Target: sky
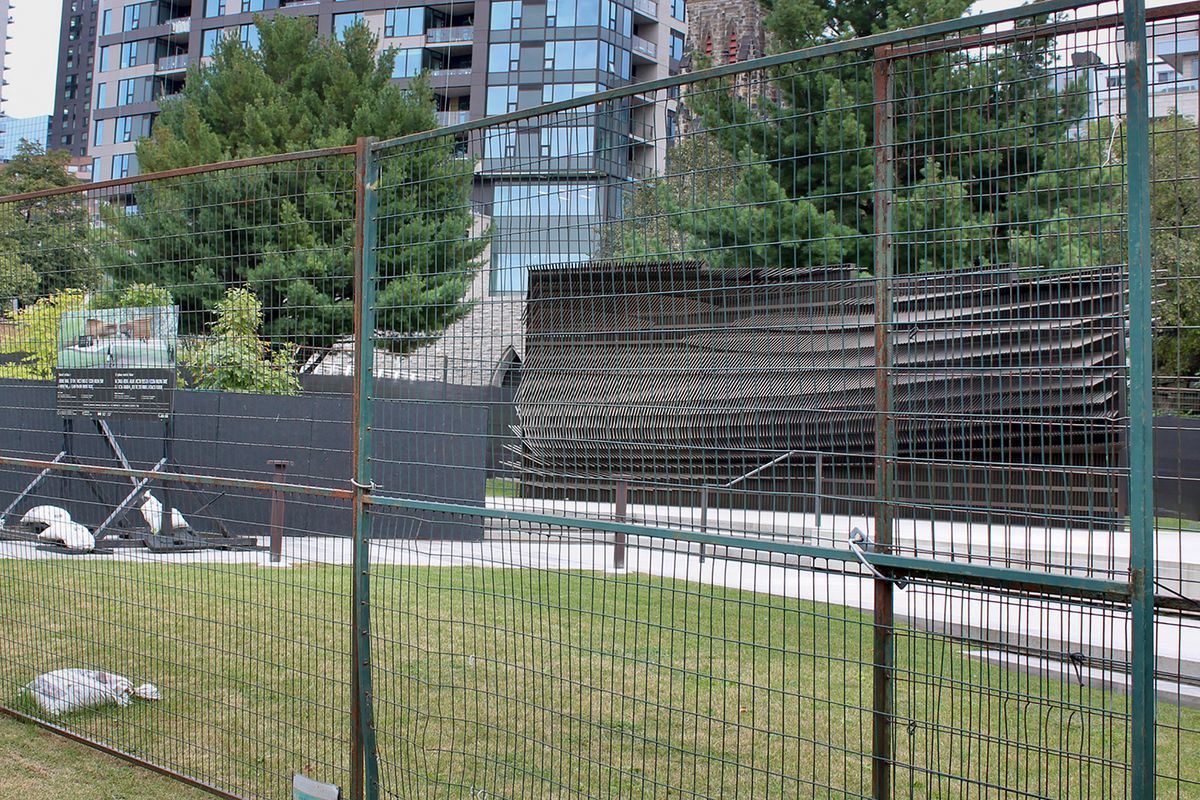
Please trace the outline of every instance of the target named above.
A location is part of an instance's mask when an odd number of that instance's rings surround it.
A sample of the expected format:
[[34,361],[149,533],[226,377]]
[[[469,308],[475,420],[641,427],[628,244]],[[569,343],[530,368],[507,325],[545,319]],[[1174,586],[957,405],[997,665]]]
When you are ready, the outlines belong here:
[[[4,112],[11,116],[22,117],[53,113],[54,87],[56,76],[58,41],[62,4],[56,0],[16,0],[16,7],[12,13],[15,23],[8,28],[13,40],[8,44],[12,55],[7,59],[8,71],[6,77],[9,83],[5,95]],[[1013,5],[1012,0],[981,0],[973,6],[973,11],[987,11],[998,10]],[[1165,4],[1171,0],[1149,0],[1147,4],[1153,6]]]

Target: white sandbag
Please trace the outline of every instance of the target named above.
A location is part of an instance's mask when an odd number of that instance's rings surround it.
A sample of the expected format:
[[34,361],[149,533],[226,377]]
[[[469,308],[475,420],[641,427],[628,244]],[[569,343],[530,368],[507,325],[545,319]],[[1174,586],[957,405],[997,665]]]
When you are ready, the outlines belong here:
[[73,522],[55,522],[39,534],[39,538],[46,541],[58,541],[70,550],[78,552],[91,552],[95,546],[95,539],[91,532],[83,525]]
[[[161,527],[163,504],[148,490],[143,493],[143,502],[140,507],[141,514],[153,534],[158,534]],[[175,529],[190,529],[190,525],[179,510],[173,507],[170,511],[171,527]]]
[[21,520],[22,524],[48,526],[56,522],[71,522],[70,514],[63,508],[50,505],[41,505],[29,509],[23,516]]
[[72,711],[112,704],[124,707],[129,705],[135,697],[156,701],[160,696],[154,684],[144,684],[135,689],[129,679],[115,674],[83,669],[62,669],[40,675],[25,687],[43,711],[53,716]]

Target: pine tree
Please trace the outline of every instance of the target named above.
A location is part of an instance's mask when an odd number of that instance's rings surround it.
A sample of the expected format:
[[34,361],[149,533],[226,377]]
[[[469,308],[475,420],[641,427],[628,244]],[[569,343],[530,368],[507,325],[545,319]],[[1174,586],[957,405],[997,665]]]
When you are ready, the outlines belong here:
[[[101,278],[96,257],[96,240],[82,195],[73,193],[0,205],[0,300],[15,297],[23,301],[31,301],[39,294],[50,294],[66,288],[92,289],[97,286]],[[14,158],[0,169],[0,197],[73,185],[78,182],[65,170],[71,157],[64,151],[45,152],[40,145],[22,141]]]
[[[121,232],[107,256],[121,268],[119,279],[169,285],[181,308],[184,333],[202,333],[229,286],[247,286],[262,300],[264,335],[301,346],[300,359],[350,333],[353,326],[354,158],[344,156],[214,173],[138,186],[136,215],[111,210],[107,221]],[[404,89],[391,82],[393,51],[377,52],[378,41],[361,23],[348,30],[342,41],[319,38],[312,20],[278,15],[257,21],[261,47],[253,51],[232,37],[221,42],[210,65],[194,67],[180,97],[166,101],[152,136],[138,144],[138,157],[143,170],[156,171],[210,162],[354,143],[359,136],[389,138],[437,127],[432,94],[421,80]],[[387,162],[379,186],[379,326],[406,336],[440,330],[469,310],[462,301],[486,243],[470,209],[472,164],[454,154],[454,143],[447,137],[430,140]]]
[[[1020,193],[1062,145],[1066,133],[1087,108],[1083,81],[1056,87],[1052,69],[1052,40],[1043,38],[1003,45],[987,51],[931,53],[894,59],[894,167],[896,175],[894,234],[901,247],[897,254],[896,271],[967,268],[1008,261],[1011,214],[1007,198]],[[777,216],[776,231],[793,230],[805,240],[790,252],[815,267],[837,254],[823,239],[835,238],[843,247],[841,259],[873,271],[875,102],[870,53],[850,52],[785,65],[771,72],[771,82],[747,83],[724,77],[690,86],[683,102],[696,119],[695,127],[755,174],[753,198],[744,198],[762,218]],[[959,0],[926,3],[904,2],[776,0],[766,21],[781,49],[794,49],[962,15],[970,3]],[[707,219],[705,231],[691,231],[706,239],[710,253],[739,244],[746,222],[744,215],[712,214],[715,197],[691,198],[691,214],[680,216],[681,224],[695,228],[692,220]]]

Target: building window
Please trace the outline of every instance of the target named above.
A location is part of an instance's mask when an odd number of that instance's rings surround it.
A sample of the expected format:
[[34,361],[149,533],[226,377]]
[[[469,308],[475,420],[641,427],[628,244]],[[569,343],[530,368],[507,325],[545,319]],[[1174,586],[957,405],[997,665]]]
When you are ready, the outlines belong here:
[[202,57],[211,57],[215,55],[217,48],[223,37],[224,33],[223,29],[219,29],[204,30],[202,41],[202,48],[201,53]]
[[682,22],[686,20],[686,0],[671,0],[671,16],[675,19]]
[[245,24],[240,27],[240,40],[243,46],[250,50],[256,51],[259,50],[261,42],[260,32],[255,24]]
[[107,9],[102,12],[101,35],[108,35],[114,32],[112,25],[112,9]]
[[107,83],[101,83],[97,85],[96,96],[96,108],[101,109],[106,107],[106,95]]
[[516,72],[519,68],[520,45],[516,43],[502,43],[489,45],[488,64],[488,72],[495,73]]
[[551,70],[597,69],[598,43],[594,40],[564,40],[547,42],[545,46],[545,54],[544,69]]
[[560,263],[576,263],[588,260],[592,249],[591,232],[598,209],[598,187],[588,184],[525,184],[496,186],[493,198],[493,219],[496,224],[493,234],[493,251],[491,259],[491,289],[496,292],[521,292],[527,288],[528,271],[531,266]]
[[99,71],[104,72],[111,70],[111,52],[116,48],[116,44],[99,48],[99,63],[98,67]]
[[606,42],[601,45],[601,53],[600,68],[612,74],[628,80],[631,73],[631,52]]
[[101,119],[96,119],[94,125],[93,145],[101,145],[105,144],[104,140],[105,134],[105,120]]
[[423,53],[421,48],[398,49],[395,54],[395,59],[392,76],[396,78],[409,78],[417,76],[422,71],[423,65],[422,59]]
[[544,158],[556,158],[574,156],[590,156],[595,150],[596,131],[595,127],[551,127],[540,129],[540,156]]
[[347,13],[334,15],[333,20],[333,25],[335,37],[340,41],[344,41],[347,30],[364,18],[362,12]]
[[543,86],[542,99],[544,103],[557,102],[574,99],[603,91],[607,88],[601,84],[548,84]]
[[394,37],[424,35],[425,29],[425,8],[396,9],[388,10],[385,15],[384,37]]
[[517,110],[517,86],[497,86],[488,88],[487,95],[486,114],[490,115],[507,113]]
[[123,30],[127,32],[135,30],[141,27],[142,13],[142,6],[138,4],[124,6],[124,19]]
[[501,128],[484,131],[484,159],[496,159],[513,158],[516,153],[516,130]]
[[264,0],[241,0],[241,10],[243,13],[254,12],[260,12],[264,10]]
[[598,26],[600,19],[600,0],[549,0],[546,9],[548,27]]
[[603,12],[601,16],[604,25],[608,30],[618,30],[619,14],[619,7],[614,0],[603,0],[602,7]]
[[120,62],[120,67],[125,68],[137,66],[142,63],[151,42],[144,40],[143,41],[127,42],[121,45]]
[[120,117],[116,119],[114,143],[132,142],[132,127],[133,117]]
[[670,32],[670,58],[676,60],[682,60],[684,53],[684,44],[685,40],[683,35],[673,30]]
[[134,164],[134,156],[131,154],[121,154],[112,156],[111,163],[112,167],[111,174],[111,179],[119,179],[129,177]]
[[491,30],[498,31],[519,29],[521,25],[522,11],[522,0],[504,0],[506,1],[493,3],[491,9]]
[[99,181],[101,178],[100,172],[101,166],[100,167],[101,159],[97,157],[93,157],[91,164],[91,175],[93,181]]
[[206,0],[205,7],[205,17],[217,17],[226,14],[226,0]]

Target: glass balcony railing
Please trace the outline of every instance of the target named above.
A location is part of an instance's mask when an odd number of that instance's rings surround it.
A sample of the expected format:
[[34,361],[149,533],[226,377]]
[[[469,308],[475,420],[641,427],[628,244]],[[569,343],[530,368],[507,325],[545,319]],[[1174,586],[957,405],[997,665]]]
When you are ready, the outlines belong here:
[[634,53],[644,56],[652,60],[657,59],[657,45],[654,43],[636,36],[632,36],[632,49]]
[[157,72],[162,73],[186,71],[188,67],[188,54],[182,54],[180,55],[170,56],[158,59],[156,68]]
[[426,39],[428,43],[433,44],[471,43],[474,39],[474,28],[469,26],[430,28],[426,31]]
[[447,126],[465,123],[469,121],[469,111],[440,111],[436,113],[439,126]]
[[633,0],[633,7],[636,12],[650,18],[657,20],[657,3],[652,0]]

